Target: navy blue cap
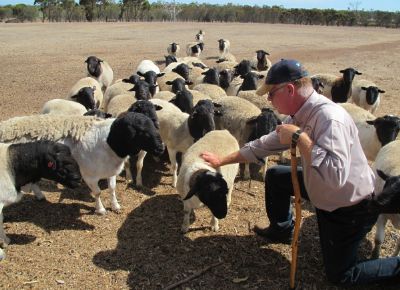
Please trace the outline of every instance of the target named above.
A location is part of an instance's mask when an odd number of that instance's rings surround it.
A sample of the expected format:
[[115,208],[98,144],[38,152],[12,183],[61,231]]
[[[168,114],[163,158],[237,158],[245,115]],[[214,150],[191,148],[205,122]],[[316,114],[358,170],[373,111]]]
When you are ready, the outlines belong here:
[[268,71],[266,79],[264,84],[257,90],[257,94],[262,95],[266,94],[273,86],[278,84],[295,81],[296,80],[308,76],[308,72],[306,71],[304,67],[299,61],[291,59],[283,59],[271,66],[270,70]]

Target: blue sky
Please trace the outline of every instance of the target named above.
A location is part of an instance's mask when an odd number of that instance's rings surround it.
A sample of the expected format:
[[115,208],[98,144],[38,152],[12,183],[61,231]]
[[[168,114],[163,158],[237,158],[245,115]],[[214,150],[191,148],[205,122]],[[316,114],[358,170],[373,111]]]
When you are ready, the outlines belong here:
[[[266,5],[270,6],[275,5],[280,5],[286,8],[313,8],[326,9],[331,8],[339,10],[346,10],[351,7],[350,3],[358,3],[358,10],[372,10],[395,11],[400,11],[400,0],[283,0],[279,1],[257,0],[224,0],[220,1],[216,0],[199,0],[195,1],[189,0],[176,0],[177,2],[184,3],[196,2],[200,3],[223,4],[230,3],[237,4],[256,5],[261,6]],[[0,5],[23,3],[31,5],[34,3],[34,0],[0,0]],[[156,2],[151,0],[150,0],[150,2]]]

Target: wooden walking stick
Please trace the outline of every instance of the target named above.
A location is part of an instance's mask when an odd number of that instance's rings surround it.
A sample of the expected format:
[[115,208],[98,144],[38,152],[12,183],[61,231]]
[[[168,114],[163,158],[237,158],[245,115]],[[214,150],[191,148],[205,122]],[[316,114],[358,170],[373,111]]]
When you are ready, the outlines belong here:
[[297,159],[296,154],[297,140],[292,140],[291,147],[291,178],[293,186],[295,201],[295,224],[293,237],[291,246],[292,248],[292,256],[290,274],[290,288],[291,290],[295,289],[295,277],[297,265],[298,241],[302,216],[301,215],[301,201],[300,188],[297,173]]

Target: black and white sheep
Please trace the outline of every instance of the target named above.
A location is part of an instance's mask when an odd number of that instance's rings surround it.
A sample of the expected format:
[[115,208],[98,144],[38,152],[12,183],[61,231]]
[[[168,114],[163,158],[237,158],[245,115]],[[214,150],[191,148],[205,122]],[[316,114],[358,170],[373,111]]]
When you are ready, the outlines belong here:
[[234,185],[234,181],[238,171],[239,165],[235,164],[226,165],[216,169],[208,165],[200,156],[201,152],[208,151],[220,155],[225,155],[239,150],[239,145],[235,138],[226,130],[210,131],[190,147],[184,155],[177,182],[177,190],[183,200],[184,208],[184,215],[181,230],[184,234],[189,230],[190,220],[190,216],[194,209],[201,207],[205,205],[210,209],[212,214],[211,224],[211,228],[214,232],[219,230],[219,219],[225,218],[228,212],[228,208],[231,202],[231,196]]
[[153,61],[149,60],[142,60],[139,64],[137,68],[137,74],[140,76],[144,77],[145,81],[149,84],[150,88],[150,92],[152,96],[159,91],[158,85],[157,82],[157,78],[163,76],[164,74],[165,73],[161,73],[159,68]]
[[176,57],[180,50],[180,45],[177,43],[173,42],[169,44],[167,48],[168,55],[170,55]]
[[219,50],[220,58],[224,58],[224,55],[228,53],[229,53],[230,47],[230,41],[226,39],[219,39],[218,42],[218,46]]
[[172,63],[177,62],[177,58],[175,56],[171,55],[164,56],[165,58],[165,67],[167,67]]
[[369,111],[374,114],[380,103],[380,94],[386,92],[381,89],[374,83],[368,80],[361,79],[363,80],[354,80],[352,87],[352,94],[351,101],[362,108]]
[[324,85],[322,81],[317,77],[311,77],[312,85],[315,91],[320,94],[323,94]]
[[[223,129],[227,129],[238,141],[241,148],[243,146],[248,142],[258,138],[269,133],[275,129],[276,125],[282,123],[273,112],[271,109],[266,108],[261,110],[249,101],[235,96],[228,96],[214,100],[216,104],[220,105],[219,109],[220,113],[215,119],[216,129],[222,130]],[[250,173],[248,164],[246,164],[244,174],[245,179],[250,179]],[[265,173],[266,166],[264,170]]]
[[131,94],[132,96],[136,95],[130,91],[134,86],[141,78],[139,75],[134,74],[127,78],[118,80],[112,85],[107,88],[104,94],[103,102],[101,108],[102,110],[106,111],[107,109],[108,104],[112,98],[118,95],[123,94]]
[[62,115],[60,114],[71,115],[83,115],[88,111],[86,107],[81,104],[80,103],[69,100],[61,99],[54,99],[47,101],[43,106],[41,110],[41,114],[55,114]]
[[[400,141],[396,140],[384,146],[379,152],[373,165],[374,170],[378,173],[375,182],[375,193],[378,197],[372,202],[375,203],[375,208],[382,208],[378,211],[382,213],[379,217],[376,225],[375,244],[372,253],[372,258],[378,258],[380,254],[380,250],[385,236],[385,227],[388,220],[390,220],[394,227],[399,230],[400,228],[400,210],[397,208],[399,204],[400,200]],[[396,246],[392,254],[394,256],[398,256],[400,249],[400,239],[397,239]]]
[[101,86],[98,81],[90,77],[86,77],[79,80],[75,83],[68,93],[66,99],[70,100],[75,101],[84,105],[87,110],[96,108],[100,108],[103,101],[103,93],[101,89]]
[[271,66],[271,62],[268,58],[269,53],[264,50],[257,50],[254,58],[251,62],[252,66],[256,68],[258,72],[259,71],[268,71]]
[[189,80],[190,74],[190,70],[191,70],[188,65],[184,63],[181,63],[178,65],[169,72],[167,72],[162,76],[158,79],[158,83],[160,91],[169,91],[170,87],[167,83],[167,82],[175,80],[177,78],[181,78],[187,81]]
[[317,74],[311,77],[317,77],[324,85],[323,95],[327,97],[333,101],[337,103],[344,103],[348,101],[351,96],[352,92],[352,85],[355,75],[359,75],[363,74],[359,72],[353,68],[347,68],[338,72],[342,73],[341,78],[334,75],[328,74]]
[[[71,155],[70,149],[64,145],[49,141],[37,141],[23,144],[8,144],[0,143],[0,186],[1,190],[0,199],[0,246],[5,247],[10,243],[10,239],[5,235],[3,224],[3,215],[2,211],[4,207],[19,201],[22,197],[21,187],[29,183],[37,182],[42,178],[55,181],[69,187],[74,188],[80,185],[81,177],[77,163]],[[0,261],[2,258],[2,253],[0,248]]]
[[200,42],[188,42],[186,46],[186,52],[187,56],[192,57],[200,57],[200,55],[204,47],[204,43]]
[[[166,145],[171,165],[171,172],[173,176],[172,186],[176,188],[177,176],[177,167],[176,154],[179,152],[183,153],[194,143],[194,138],[200,136],[196,134],[192,137],[189,121],[190,117],[197,118],[201,116],[195,116],[184,113],[181,110],[171,103],[167,101],[158,99],[152,99],[150,100],[154,105],[158,105],[163,108],[157,112],[157,115],[160,126],[160,133],[162,140]],[[204,121],[201,123],[201,127],[197,127],[197,130],[204,134],[209,130],[215,130],[214,115],[213,113],[201,118]],[[136,183],[137,186],[142,186],[142,176],[141,176],[143,161],[145,154],[139,156],[138,161]],[[196,124],[198,122],[191,120]]]
[[97,80],[100,84],[101,86],[100,88],[104,91],[109,86],[110,86],[113,80],[113,71],[109,64],[107,62],[100,59],[95,56],[90,56],[86,59],[85,63],[87,63],[88,76],[93,78]]
[[102,120],[95,117],[79,116],[37,115],[13,118],[0,123],[0,142],[20,143],[35,140],[44,140],[57,141],[63,143],[69,147],[74,158],[78,163],[83,178],[95,197],[96,203],[96,212],[105,215],[106,211],[100,199],[101,192],[98,184],[99,180],[107,178],[110,192],[112,210],[121,210],[115,194],[116,177],[123,169],[124,162],[128,155],[137,155],[141,149],[155,155],[161,155],[164,149],[159,133],[151,119],[143,114],[130,112],[116,119],[108,119]]
[[202,42],[203,44],[204,40],[205,32],[203,30],[199,30],[199,31],[195,36],[195,40],[198,42]]
[[400,118],[396,116],[387,115],[377,118],[367,111],[353,104],[343,102],[342,107],[349,113],[356,125],[358,130],[358,134],[363,151],[368,160],[374,161],[380,149],[387,144],[397,138],[400,127]]

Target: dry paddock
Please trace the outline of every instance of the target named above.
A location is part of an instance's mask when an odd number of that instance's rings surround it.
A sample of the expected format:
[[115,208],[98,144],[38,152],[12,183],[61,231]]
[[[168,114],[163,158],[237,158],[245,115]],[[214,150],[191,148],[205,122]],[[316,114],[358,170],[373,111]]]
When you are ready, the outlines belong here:
[[[278,289],[288,287],[290,248],[285,245],[273,245],[254,235],[251,229],[256,223],[267,224],[264,206],[263,182],[257,181],[248,182],[238,179],[229,214],[221,223],[221,229],[217,234],[209,230],[209,212],[204,209],[198,211],[197,220],[188,234],[182,235],[179,230],[182,218],[182,205],[171,183],[167,161],[154,162],[151,158],[146,160],[144,180],[146,190],[139,190],[124,181],[123,175],[118,178],[117,193],[123,209],[120,214],[110,212],[105,216],[94,215],[94,201],[85,185],[74,191],[45,181],[41,183],[48,201],[38,202],[28,193],[21,202],[4,209],[6,232],[13,241],[7,250],[7,259],[0,263],[0,289],[160,289],[189,277],[210,266],[214,266],[177,289]],[[230,39],[232,52],[240,59],[251,57],[258,48],[270,51],[272,62],[284,58],[295,58],[304,63],[311,73],[323,72],[336,73],[345,67],[355,67],[368,79],[373,80],[386,91],[376,115],[399,114],[398,92],[400,87],[400,32],[390,29],[229,23],[100,23],[8,24],[0,23],[0,121],[14,116],[38,113],[43,103],[51,98],[63,98],[74,82],[85,75],[84,59],[91,54],[108,61],[114,70],[115,80],[132,74],[140,60],[147,58],[162,63],[168,43],[175,41],[184,46],[201,28],[206,32],[203,60],[211,66],[217,55],[217,39],[224,38]],[[315,217],[311,208],[305,205],[299,251],[298,280],[302,289],[338,289],[325,280],[319,247]],[[398,234],[393,230],[387,237],[383,249],[383,255],[390,255]],[[373,245],[373,230],[362,245],[360,257],[367,258]],[[105,205],[109,205],[107,193],[103,190]],[[375,285],[358,289],[379,289]]]

